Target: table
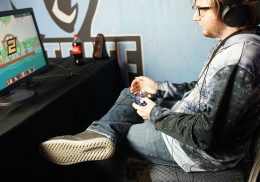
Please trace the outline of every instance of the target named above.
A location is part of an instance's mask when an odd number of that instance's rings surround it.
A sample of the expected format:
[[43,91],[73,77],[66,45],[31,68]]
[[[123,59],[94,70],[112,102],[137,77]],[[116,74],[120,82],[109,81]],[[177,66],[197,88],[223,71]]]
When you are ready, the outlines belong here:
[[[118,65],[115,57],[103,60],[98,60],[86,59],[86,62],[92,63],[81,66],[76,66],[72,64],[61,64],[61,61],[53,61],[50,70],[34,78],[31,87],[38,95],[25,101],[6,107],[0,107],[0,161],[1,175],[5,175],[9,178],[19,176],[19,179],[39,181],[39,177],[42,179],[57,178],[59,181],[64,175],[64,171],[70,173],[78,168],[85,169],[87,164],[82,164],[71,166],[60,166],[52,164],[42,158],[39,152],[38,147],[41,142],[55,136],[69,134],[75,134],[86,129],[92,121],[100,118],[112,105],[124,86]],[[73,60],[67,59],[68,63]]]

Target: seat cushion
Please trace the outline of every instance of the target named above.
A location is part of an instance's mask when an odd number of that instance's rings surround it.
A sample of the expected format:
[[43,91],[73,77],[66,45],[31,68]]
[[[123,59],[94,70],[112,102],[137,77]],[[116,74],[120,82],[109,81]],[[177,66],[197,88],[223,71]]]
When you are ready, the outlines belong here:
[[151,180],[154,182],[192,182],[241,182],[245,182],[246,177],[242,169],[238,168],[231,169],[223,171],[213,172],[199,172],[187,173],[177,166],[176,167],[161,165],[154,164],[151,168],[150,173]]

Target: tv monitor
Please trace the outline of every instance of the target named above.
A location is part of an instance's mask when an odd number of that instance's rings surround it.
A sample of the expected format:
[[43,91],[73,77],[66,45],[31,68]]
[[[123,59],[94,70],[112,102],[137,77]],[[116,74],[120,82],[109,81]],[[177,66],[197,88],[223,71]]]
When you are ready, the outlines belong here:
[[23,100],[31,97],[36,93],[32,90],[28,89],[28,87],[24,87],[30,80],[34,75],[38,74],[47,68],[48,64],[46,55],[41,41],[39,32],[34,13],[32,8],[23,8],[25,9],[20,9],[5,11],[0,12],[0,106],[6,106]]

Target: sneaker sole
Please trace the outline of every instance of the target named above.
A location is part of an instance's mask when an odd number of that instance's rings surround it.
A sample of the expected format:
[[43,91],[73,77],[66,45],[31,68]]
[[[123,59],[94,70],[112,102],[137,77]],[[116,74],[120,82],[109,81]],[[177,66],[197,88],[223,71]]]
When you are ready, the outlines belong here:
[[57,164],[62,165],[68,165],[82,162],[87,161],[91,161],[107,159],[111,157],[114,153],[115,152],[115,148],[113,143],[110,139],[106,138],[96,138],[96,139],[80,141],[75,141],[62,139],[52,140],[41,143],[40,147],[40,151],[45,158],[50,161]]

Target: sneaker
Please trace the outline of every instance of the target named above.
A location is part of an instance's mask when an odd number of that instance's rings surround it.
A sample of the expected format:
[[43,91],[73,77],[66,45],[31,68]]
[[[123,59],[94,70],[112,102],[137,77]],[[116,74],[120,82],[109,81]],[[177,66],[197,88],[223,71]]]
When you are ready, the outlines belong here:
[[40,144],[40,153],[48,160],[56,164],[63,165],[68,165],[82,162],[87,161],[91,161],[107,159],[113,156],[115,150],[115,146],[111,139],[110,139],[105,136],[95,132],[87,130],[83,132],[76,135],[68,135],[55,137],[48,140]]

